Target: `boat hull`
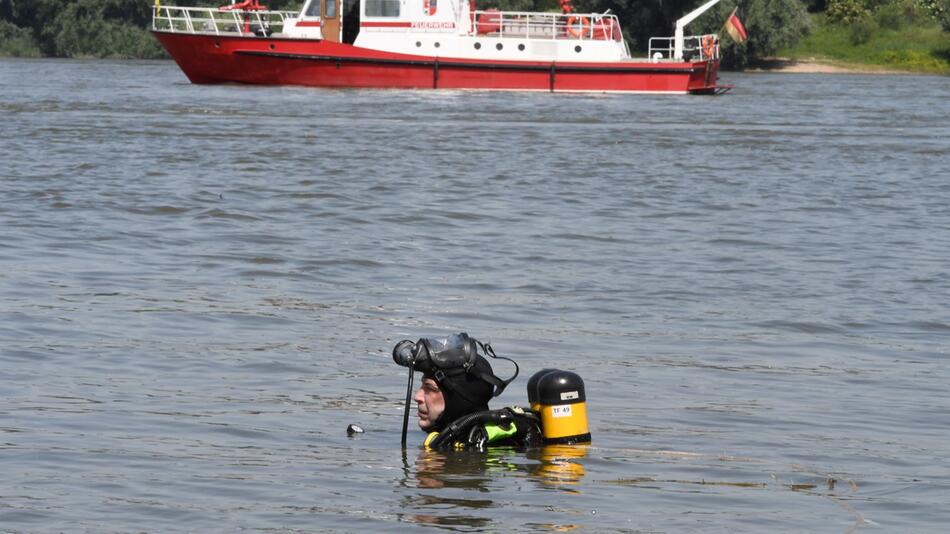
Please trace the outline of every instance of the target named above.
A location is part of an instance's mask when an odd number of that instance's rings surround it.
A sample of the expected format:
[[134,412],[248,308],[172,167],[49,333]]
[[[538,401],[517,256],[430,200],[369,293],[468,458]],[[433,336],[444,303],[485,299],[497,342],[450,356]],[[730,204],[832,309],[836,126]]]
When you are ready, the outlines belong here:
[[707,93],[716,92],[718,61],[668,62],[660,63],[632,60],[596,63],[580,62],[488,61],[391,53],[322,40],[191,34],[155,31],[155,35],[193,84],[229,83],[331,87],[530,90],[558,92]]

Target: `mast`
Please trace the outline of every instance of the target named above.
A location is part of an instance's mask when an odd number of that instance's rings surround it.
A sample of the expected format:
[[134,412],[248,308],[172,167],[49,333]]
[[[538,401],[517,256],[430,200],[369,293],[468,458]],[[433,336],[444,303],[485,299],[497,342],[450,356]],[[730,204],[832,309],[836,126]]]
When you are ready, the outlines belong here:
[[681,61],[683,57],[684,37],[684,29],[686,25],[697,18],[706,11],[715,5],[721,0],[709,0],[709,1],[676,21],[674,39],[674,51],[673,58]]

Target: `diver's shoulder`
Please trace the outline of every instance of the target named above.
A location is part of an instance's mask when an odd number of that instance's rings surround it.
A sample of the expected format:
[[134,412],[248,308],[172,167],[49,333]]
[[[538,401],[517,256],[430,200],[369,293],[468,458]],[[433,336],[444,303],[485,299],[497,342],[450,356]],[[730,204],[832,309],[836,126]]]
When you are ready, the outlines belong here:
[[497,409],[475,412],[459,418],[448,425],[439,433],[432,433],[426,438],[425,448],[437,450],[451,450],[470,449],[483,450],[488,447],[503,446],[519,447],[540,445],[542,440],[539,415],[531,409],[518,406],[511,406]]

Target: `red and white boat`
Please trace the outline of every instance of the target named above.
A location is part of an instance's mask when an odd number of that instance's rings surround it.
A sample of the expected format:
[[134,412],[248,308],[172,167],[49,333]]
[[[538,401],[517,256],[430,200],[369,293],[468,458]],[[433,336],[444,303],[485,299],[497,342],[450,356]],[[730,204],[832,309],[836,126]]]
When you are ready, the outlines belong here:
[[575,13],[569,0],[561,0],[563,13],[476,10],[473,0],[305,0],[301,12],[269,11],[255,0],[215,8],[155,6],[152,31],[192,83],[234,83],[344,87],[536,90],[543,91],[712,94],[725,89],[718,85],[719,43],[715,34],[684,36],[685,26],[720,0],[712,0],[677,21],[674,37],[651,38],[647,58],[632,58],[615,15],[608,13]]

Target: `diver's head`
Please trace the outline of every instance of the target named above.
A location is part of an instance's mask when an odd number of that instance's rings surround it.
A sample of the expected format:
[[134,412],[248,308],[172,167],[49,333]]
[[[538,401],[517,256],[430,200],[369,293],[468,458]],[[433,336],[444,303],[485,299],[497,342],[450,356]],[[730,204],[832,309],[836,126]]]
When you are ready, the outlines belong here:
[[494,386],[480,377],[493,375],[489,361],[477,354],[474,365],[475,373],[465,373],[449,376],[432,372],[423,374],[423,383],[414,397],[417,406],[420,428],[427,432],[440,431],[460,417],[480,411],[488,410],[488,402],[492,398]]
[[479,348],[492,357],[497,357],[491,347],[461,333],[442,340],[424,338],[414,342],[407,340],[402,341],[393,348],[393,359],[399,364],[423,373],[423,383],[413,398],[418,406],[419,427],[428,432],[440,431],[461,416],[488,409],[488,401],[494,396],[500,395],[504,389],[517,375],[517,363],[514,377],[504,381],[495,376],[488,360],[478,353]]
[[443,391],[436,380],[430,377],[424,377],[422,384],[413,397],[417,405],[418,426],[425,432],[437,431],[436,427],[439,426],[437,422],[441,422],[442,416],[445,410],[445,397]]

